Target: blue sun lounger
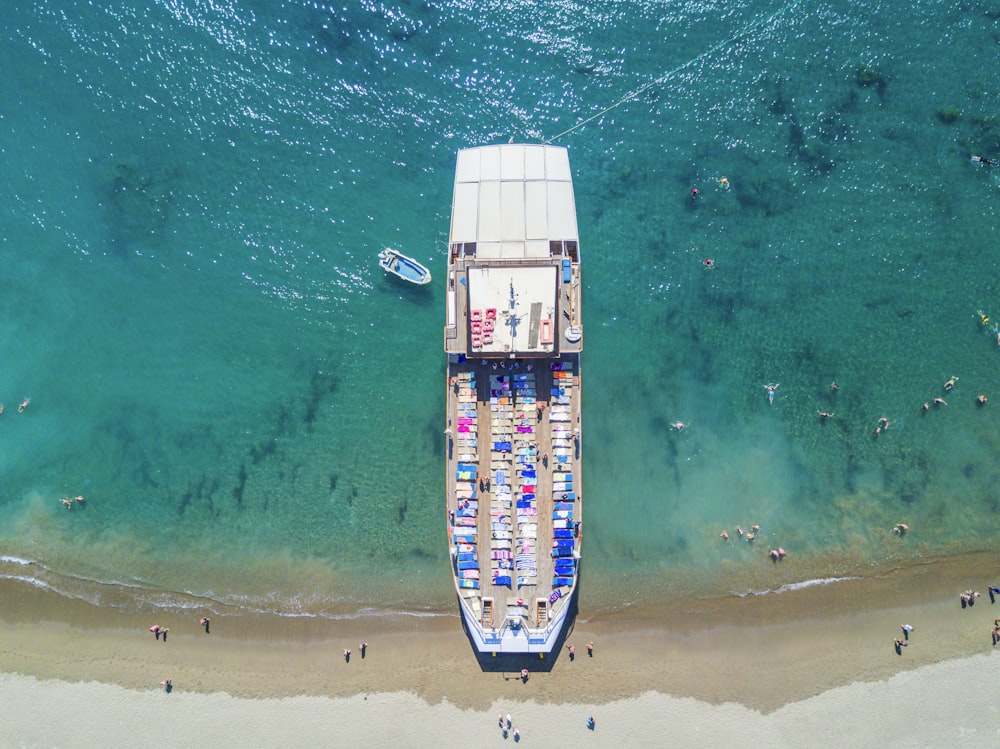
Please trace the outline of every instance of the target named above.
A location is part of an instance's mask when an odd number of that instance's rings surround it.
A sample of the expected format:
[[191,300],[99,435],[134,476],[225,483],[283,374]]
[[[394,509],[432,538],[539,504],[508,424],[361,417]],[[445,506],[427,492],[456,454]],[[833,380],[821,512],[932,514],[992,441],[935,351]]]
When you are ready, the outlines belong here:
[[574,577],[553,577],[553,587],[568,586],[572,586],[574,583]]
[[458,561],[458,570],[470,570],[479,569],[478,561],[473,560],[471,561]]
[[557,539],[573,539],[573,531],[569,529],[555,529],[554,532],[554,537]]
[[493,583],[496,585],[501,585],[511,587],[511,576],[498,576],[493,579]]

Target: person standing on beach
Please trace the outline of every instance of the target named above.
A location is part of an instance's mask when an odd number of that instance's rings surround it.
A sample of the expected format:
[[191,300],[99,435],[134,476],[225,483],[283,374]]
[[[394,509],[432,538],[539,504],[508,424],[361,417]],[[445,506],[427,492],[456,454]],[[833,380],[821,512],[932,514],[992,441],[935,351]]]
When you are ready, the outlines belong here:
[[569,653],[569,657],[571,661],[571,662],[575,660],[575,650],[574,646],[571,644],[566,646],[568,647],[567,648]]
[[910,633],[914,630],[913,626],[909,624],[902,624],[901,627],[905,640],[908,641]]
[[367,644],[368,643],[364,642],[359,645],[359,650],[361,654],[363,660],[366,656]]
[[594,653],[594,645],[593,641],[589,641],[587,645],[588,656],[592,658]]
[[154,635],[157,640],[159,640],[160,634],[160,629],[159,625],[153,624],[149,629]]
[[345,662],[349,663],[351,654],[351,650],[345,648],[343,652],[344,658],[345,658]]
[[205,633],[208,634],[210,630],[210,619],[207,617],[202,617],[200,621],[200,625],[204,628]]

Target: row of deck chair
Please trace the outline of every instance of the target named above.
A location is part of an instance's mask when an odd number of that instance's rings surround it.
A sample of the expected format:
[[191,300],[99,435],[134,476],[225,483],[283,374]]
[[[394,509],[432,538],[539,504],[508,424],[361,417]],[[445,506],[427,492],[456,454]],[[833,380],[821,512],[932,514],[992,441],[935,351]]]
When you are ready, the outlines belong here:
[[513,527],[511,511],[511,487],[512,463],[511,458],[514,417],[513,395],[508,375],[490,375],[490,468],[491,488],[490,521],[491,543],[490,556],[492,581],[494,585],[510,586],[513,566]]

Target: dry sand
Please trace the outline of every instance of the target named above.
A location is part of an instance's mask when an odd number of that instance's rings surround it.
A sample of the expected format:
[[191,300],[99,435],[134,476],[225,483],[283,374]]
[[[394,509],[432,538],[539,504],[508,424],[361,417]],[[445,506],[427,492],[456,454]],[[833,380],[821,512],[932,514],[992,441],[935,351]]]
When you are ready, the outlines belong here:
[[[844,738],[839,745],[885,744],[883,733],[916,737],[915,746],[939,743],[920,740],[918,731],[945,730],[950,746],[962,737],[954,731],[987,731],[995,741],[1000,722],[993,700],[992,621],[1000,612],[985,595],[987,579],[997,568],[997,554],[980,554],[920,563],[874,577],[756,597],[690,601],[683,611],[634,608],[588,619],[585,604],[568,639],[577,649],[574,662],[563,652],[553,658],[477,662],[456,616],[358,619],[339,621],[262,616],[213,618],[211,635],[198,628],[199,612],[158,613],[157,621],[62,598],[13,580],[0,585],[0,671],[58,681],[36,681],[11,675],[0,681],[3,705],[22,703],[24,693],[37,695],[0,734],[4,744],[90,745],[98,735],[92,712],[99,703],[124,731],[158,725],[164,739],[178,741],[227,730],[272,746],[280,729],[308,746],[338,736],[366,736],[365,745],[412,745],[464,736],[471,727],[504,740],[494,728],[497,709],[518,713],[522,740],[563,729],[599,744],[646,745],[660,732],[689,737],[688,745],[713,746],[755,725],[780,746],[801,746],[793,726],[811,726],[814,746],[850,727],[858,741]],[[972,586],[984,592],[976,606],[962,611],[957,593]],[[899,656],[892,645],[904,621],[917,627]],[[156,641],[147,628],[154,623],[171,627],[168,642]],[[598,731],[589,732],[582,723],[591,710],[601,717]],[[176,688],[168,696],[158,684],[168,676]],[[525,684],[515,674],[523,665],[533,672]],[[413,729],[425,733],[429,741],[405,739]],[[301,715],[316,716],[305,737]],[[596,642],[594,658],[587,657],[585,643]],[[357,649],[361,641],[370,643],[364,660]],[[354,650],[348,664],[341,654],[345,646]]]

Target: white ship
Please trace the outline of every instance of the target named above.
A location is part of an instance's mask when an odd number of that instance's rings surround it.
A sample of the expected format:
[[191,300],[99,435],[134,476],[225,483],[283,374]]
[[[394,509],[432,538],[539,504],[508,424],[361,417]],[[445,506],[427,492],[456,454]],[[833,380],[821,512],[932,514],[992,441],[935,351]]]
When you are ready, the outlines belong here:
[[447,270],[447,317],[443,341],[447,357],[447,522],[453,572],[460,608],[471,641],[479,653],[550,653],[559,643],[579,581],[582,535],[581,458],[581,359],[582,343],[580,255],[574,193],[567,150],[555,146],[508,144],[465,149],[457,154]]

